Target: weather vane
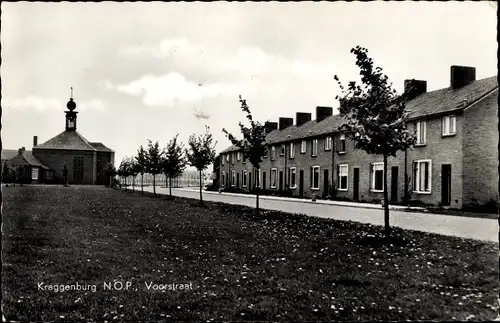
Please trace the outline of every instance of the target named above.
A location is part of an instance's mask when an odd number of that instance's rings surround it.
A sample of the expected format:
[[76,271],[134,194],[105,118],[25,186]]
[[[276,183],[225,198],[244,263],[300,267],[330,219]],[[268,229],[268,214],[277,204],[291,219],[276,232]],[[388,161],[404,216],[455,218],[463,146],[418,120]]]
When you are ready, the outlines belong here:
[[69,88],[71,89],[71,98],[73,98],[73,87]]

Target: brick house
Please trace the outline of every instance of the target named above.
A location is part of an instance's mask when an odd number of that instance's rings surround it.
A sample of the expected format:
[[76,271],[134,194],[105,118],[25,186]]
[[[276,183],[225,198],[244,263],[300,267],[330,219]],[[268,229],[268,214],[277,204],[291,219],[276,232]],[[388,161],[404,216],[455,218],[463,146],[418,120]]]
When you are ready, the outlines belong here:
[[63,183],[64,180],[63,171],[65,164],[68,171],[68,184],[83,184],[104,185],[109,184],[109,178],[106,173],[105,169],[108,163],[114,164],[114,151],[110,149],[100,142],[90,142],[81,135],[76,129],[77,112],[75,110],[76,104],[71,97],[67,105],[68,111],[66,111],[65,125],[66,129],[56,136],[41,144],[38,144],[38,137],[34,135],[33,142],[33,147],[32,151],[26,151],[24,147],[20,149],[17,155],[12,157],[10,152],[5,154],[6,159],[4,161],[4,151],[2,151],[2,161],[11,167],[21,166],[22,170],[22,174],[21,179],[23,183]]
[[[497,117],[498,85],[496,77],[475,80],[475,67],[451,66],[449,87],[429,92],[425,81],[417,81],[407,105],[409,116],[408,128],[417,134],[418,143],[413,148],[387,160],[389,199],[394,202],[401,201],[406,191],[412,193],[412,198],[428,204],[459,208],[498,199]],[[297,112],[294,125],[293,118],[280,117],[278,123],[267,123],[268,156],[263,161],[259,175],[242,158],[236,147],[232,146],[221,152],[220,176],[222,188],[232,187],[241,190],[250,190],[259,185],[266,191],[276,192],[285,191],[288,186],[293,196],[310,197],[313,193],[320,197],[326,197],[335,191],[337,196],[349,199],[370,201],[383,198],[383,157],[369,154],[354,148],[354,143],[346,139],[338,130],[343,121],[339,115],[332,115],[333,108],[318,106],[316,110],[316,118],[312,121],[311,113]],[[405,80],[405,87],[411,84]]]

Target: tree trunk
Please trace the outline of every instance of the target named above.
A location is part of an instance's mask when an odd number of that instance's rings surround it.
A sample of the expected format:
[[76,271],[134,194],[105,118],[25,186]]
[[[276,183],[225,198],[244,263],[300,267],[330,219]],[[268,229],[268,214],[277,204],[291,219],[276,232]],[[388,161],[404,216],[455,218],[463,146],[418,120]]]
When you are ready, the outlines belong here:
[[169,195],[172,196],[172,178],[173,177],[169,176]]
[[203,202],[202,195],[202,178],[201,173],[202,173],[200,169],[199,173],[200,177],[199,181],[200,185],[199,191],[200,189],[200,204],[204,203]]
[[155,174],[153,174],[153,194],[154,192],[153,196],[156,196],[156,191]]
[[388,237],[390,233],[389,212],[388,196],[387,181],[387,155],[384,155],[383,160],[384,158],[384,173],[383,175],[384,179],[383,183],[384,195],[384,224],[386,236]]
[[133,188],[133,192],[135,192],[135,175],[133,175],[132,181],[134,182],[132,184]]
[[141,173],[141,195],[145,194],[144,193],[143,188],[143,173]]
[[257,173],[256,175],[254,174],[255,181],[258,184],[253,186],[257,186],[256,189],[256,214],[258,215],[260,211],[259,210],[259,200],[260,184],[260,179],[258,177],[258,173],[260,168],[257,169]]

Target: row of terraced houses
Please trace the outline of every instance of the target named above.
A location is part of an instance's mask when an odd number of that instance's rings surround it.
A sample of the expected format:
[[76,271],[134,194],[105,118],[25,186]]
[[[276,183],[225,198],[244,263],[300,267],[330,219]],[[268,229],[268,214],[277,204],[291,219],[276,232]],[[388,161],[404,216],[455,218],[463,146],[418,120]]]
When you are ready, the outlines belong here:
[[[416,80],[414,90],[406,104],[409,117],[407,127],[416,133],[417,142],[413,148],[388,158],[387,175],[389,199],[394,203],[402,200],[405,192],[411,192],[411,198],[430,205],[460,208],[467,206],[487,203],[498,199],[498,161],[497,152],[498,132],[497,128],[498,84],[496,76],[477,80],[475,67],[459,66],[450,66],[450,87],[428,92],[426,81]],[[251,164],[246,162],[237,147],[232,146],[221,152],[215,165],[219,186],[224,189],[231,188],[236,190],[249,191],[257,187],[267,191],[278,193],[290,189],[292,195],[298,197],[310,197],[314,195],[325,198],[335,191],[338,198],[345,198],[356,201],[371,201],[383,198],[383,156],[371,155],[354,148],[354,144],[338,131],[344,120],[329,107],[317,106],[315,118],[308,112],[296,112],[295,119],[281,116],[278,122],[266,122],[268,151],[258,171],[254,170]],[[411,83],[405,80],[405,88]]]

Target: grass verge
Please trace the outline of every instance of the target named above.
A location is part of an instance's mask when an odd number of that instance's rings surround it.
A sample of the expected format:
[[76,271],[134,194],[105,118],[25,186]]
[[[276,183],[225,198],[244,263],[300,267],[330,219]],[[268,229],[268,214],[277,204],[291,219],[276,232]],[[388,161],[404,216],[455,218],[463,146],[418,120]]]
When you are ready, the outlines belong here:
[[[97,187],[26,187],[4,188],[2,271],[3,314],[7,319],[25,321],[77,321],[104,320],[111,321],[225,321],[270,320],[277,321],[428,320],[488,320],[496,317],[497,296],[500,290],[498,279],[498,244],[456,238],[394,228],[392,243],[381,243],[383,228],[354,222],[337,221],[275,211],[263,211],[257,217],[252,208],[205,201],[201,208],[196,200],[160,197]],[[40,282],[44,285],[67,285],[96,286],[96,291],[86,290],[57,292],[38,288]],[[187,284],[192,290],[148,290],[146,284]],[[104,290],[104,282],[132,282],[128,290]]]

